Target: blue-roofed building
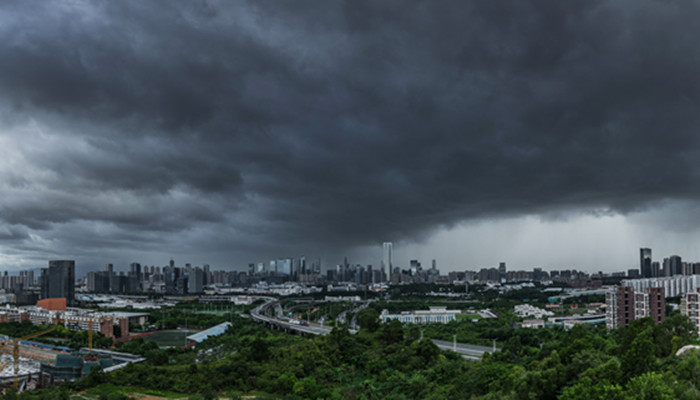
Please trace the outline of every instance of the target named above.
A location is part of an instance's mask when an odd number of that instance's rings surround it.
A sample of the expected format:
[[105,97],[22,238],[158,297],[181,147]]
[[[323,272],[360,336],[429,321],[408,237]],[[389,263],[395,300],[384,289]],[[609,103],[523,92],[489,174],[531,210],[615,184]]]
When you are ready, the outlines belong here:
[[213,336],[217,336],[225,332],[232,324],[229,322],[225,322],[215,326],[208,329],[186,337],[190,343],[191,342],[201,343],[208,338]]

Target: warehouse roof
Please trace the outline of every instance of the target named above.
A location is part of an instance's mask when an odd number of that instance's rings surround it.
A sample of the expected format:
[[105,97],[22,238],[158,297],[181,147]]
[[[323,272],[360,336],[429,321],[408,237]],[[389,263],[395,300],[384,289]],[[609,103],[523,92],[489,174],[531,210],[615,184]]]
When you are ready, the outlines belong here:
[[229,322],[225,322],[215,326],[208,329],[186,337],[188,340],[200,343],[207,339],[208,337],[213,336],[217,336],[225,332],[232,324]]

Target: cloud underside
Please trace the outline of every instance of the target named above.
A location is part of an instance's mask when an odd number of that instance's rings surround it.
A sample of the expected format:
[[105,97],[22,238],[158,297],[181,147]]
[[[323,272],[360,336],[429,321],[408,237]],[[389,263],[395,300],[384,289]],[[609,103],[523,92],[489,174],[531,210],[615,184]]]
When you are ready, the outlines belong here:
[[689,2],[636,1],[571,3],[516,0],[503,2],[406,2],[332,1],[300,3],[231,2],[10,2],[0,7],[0,163],[0,245],[7,256],[29,261],[74,254],[97,259],[102,254],[162,254],[188,252],[244,263],[255,257],[277,257],[280,252],[343,249],[391,240],[421,240],[439,228],[471,220],[535,214],[564,215],[573,212],[626,214],[670,201],[694,202],[698,197],[698,105],[700,27],[693,21],[700,5]]

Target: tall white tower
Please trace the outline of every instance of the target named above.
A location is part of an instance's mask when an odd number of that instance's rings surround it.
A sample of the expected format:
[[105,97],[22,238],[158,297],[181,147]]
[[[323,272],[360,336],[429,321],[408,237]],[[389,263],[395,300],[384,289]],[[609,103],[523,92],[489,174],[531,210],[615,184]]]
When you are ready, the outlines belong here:
[[383,242],[383,247],[382,270],[385,271],[388,269],[387,275],[391,282],[391,277],[393,272],[392,253],[392,242]]

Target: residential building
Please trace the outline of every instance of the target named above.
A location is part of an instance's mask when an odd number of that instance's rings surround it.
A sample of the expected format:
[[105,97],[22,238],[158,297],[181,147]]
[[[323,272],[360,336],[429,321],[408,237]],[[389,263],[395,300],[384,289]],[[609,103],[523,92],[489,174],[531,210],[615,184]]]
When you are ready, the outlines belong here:
[[692,275],[688,276],[680,275],[674,276],[667,276],[656,278],[628,279],[620,281],[622,286],[629,286],[638,292],[643,292],[648,288],[664,288],[665,294],[668,297],[675,297],[687,293],[695,293],[700,287],[700,275]]
[[695,327],[697,332],[700,333],[700,290],[692,293],[687,293],[681,298],[680,309],[681,314],[688,316],[689,320]]
[[610,329],[626,326],[633,320],[647,317],[651,317],[657,325],[665,319],[665,292],[663,287],[653,287],[647,288],[642,291],[636,291],[632,286],[619,286],[610,291],[606,292],[606,326]]

